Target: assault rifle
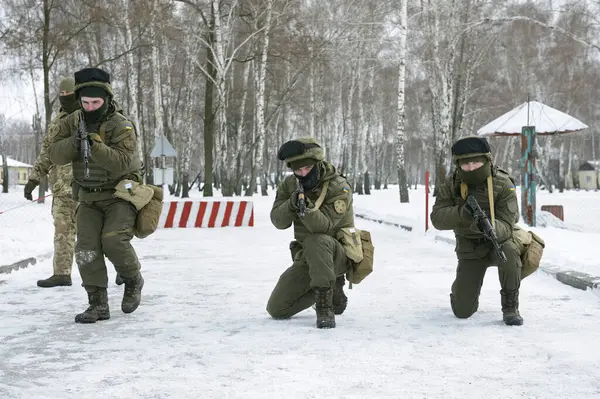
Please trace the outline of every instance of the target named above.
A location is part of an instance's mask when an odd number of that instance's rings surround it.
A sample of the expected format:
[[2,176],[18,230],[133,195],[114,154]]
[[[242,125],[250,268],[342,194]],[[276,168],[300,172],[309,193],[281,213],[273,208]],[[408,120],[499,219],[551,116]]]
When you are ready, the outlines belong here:
[[494,246],[495,250],[497,254],[503,262],[507,262],[507,258],[505,254],[502,249],[502,246],[498,243],[498,239],[495,230],[486,214],[481,208],[476,199],[470,194],[467,198],[467,204],[473,212],[474,219],[483,232],[486,238],[492,242]]
[[80,148],[81,154],[84,164],[84,178],[89,178],[89,158],[91,154],[90,148],[90,144],[88,140],[89,135],[88,134],[83,117],[81,117],[79,121],[79,129],[78,134],[79,132]]
[[298,201],[299,215],[302,219],[305,215],[307,206],[306,205],[306,201],[305,197],[304,188],[301,182],[297,179],[296,179],[298,194]]

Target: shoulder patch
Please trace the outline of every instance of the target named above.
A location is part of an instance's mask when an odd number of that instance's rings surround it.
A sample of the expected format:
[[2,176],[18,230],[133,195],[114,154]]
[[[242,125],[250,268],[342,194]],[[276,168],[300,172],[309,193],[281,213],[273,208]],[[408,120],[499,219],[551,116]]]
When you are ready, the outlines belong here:
[[118,143],[125,139],[132,138],[135,140],[137,137],[137,133],[135,130],[133,123],[127,120],[123,120],[118,122],[113,131],[111,142],[114,143]]
[[341,214],[345,213],[347,208],[346,203],[345,201],[340,199],[341,200],[336,200],[334,203],[334,208],[336,212],[336,213]]
[[136,144],[135,140],[131,137],[128,137],[123,140],[123,145],[127,150],[132,151],[135,149]]

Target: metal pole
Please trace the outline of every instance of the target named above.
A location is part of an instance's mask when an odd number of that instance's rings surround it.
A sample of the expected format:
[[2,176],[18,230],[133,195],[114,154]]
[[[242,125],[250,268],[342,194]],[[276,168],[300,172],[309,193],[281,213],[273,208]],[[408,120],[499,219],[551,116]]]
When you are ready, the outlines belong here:
[[536,135],[535,126],[523,126],[521,136],[521,150],[522,148],[521,161],[521,214],[526,224],[536,227],[536,191],[535,162],[535,147]]

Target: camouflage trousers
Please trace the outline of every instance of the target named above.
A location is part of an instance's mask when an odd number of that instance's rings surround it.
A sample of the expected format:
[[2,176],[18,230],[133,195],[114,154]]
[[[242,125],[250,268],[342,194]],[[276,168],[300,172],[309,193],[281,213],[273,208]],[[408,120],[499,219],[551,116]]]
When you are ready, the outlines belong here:
[[52,215],[55,229],[54,233],[53,275],[70,275],[71,273],[74,255],[74,251],[76,234],[75,219],[75,214],[77,203],[71,196],[53,196],[52,205]]
[[489,252],[478,259],[459,259],[456,273],[456,277],[451,288],[451,307],[455,315],[459,318],[468,318],[478,310],[480,293],[486,272],[489,266],[498,265],[498,276],[502,291],[511,292],[518,292],[520,288],[522,265],[520,257],[520,250],[511,238],[503,244],[503,250],[507,258],[507,262],[502,262],[497,256],[491,244],[486,244],[489,248]]
[[108,278],[105,256],[110,260],[118,274],[123,278],[130,278],[138,275],[141,267],[136,253],[130,242],[134,235],[133,230],[137,213],[136,208],[130,203],[119,198],[87,202],[81,200],[77,212],[77,231],[76,260],[82,280],[82,286],[93,286],[107,288]]
[[293,263],[280,277],[268,300],[267,311],[273,318],[288,318],[309,307],[315,303],[313,287],[330,287],[334,285],[336,277],[343,275],[348,271],[348,259],[340,242],[330,236],[323,234],[310,234],[304,241],[300,250],[296,251],[292,250]]

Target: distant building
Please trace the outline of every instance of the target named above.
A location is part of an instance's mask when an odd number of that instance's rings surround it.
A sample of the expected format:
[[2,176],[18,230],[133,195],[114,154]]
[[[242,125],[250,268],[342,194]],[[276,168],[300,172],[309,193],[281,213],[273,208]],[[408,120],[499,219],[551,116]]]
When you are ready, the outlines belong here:
[[[9,184],[19,184],[24,185],[28,181],[30,173],[31,173],[33,166],[13,159],[7,156],[7,162],[9,177]],[[0,155],[0,184],[4,183],[3,182],[3,165],[2,158]]]
[[579,183],[579,188],[586,190],[597,190],[599,186],[598,182],[600,166],[600,161],[584,161],[580,166],[578,171]]

